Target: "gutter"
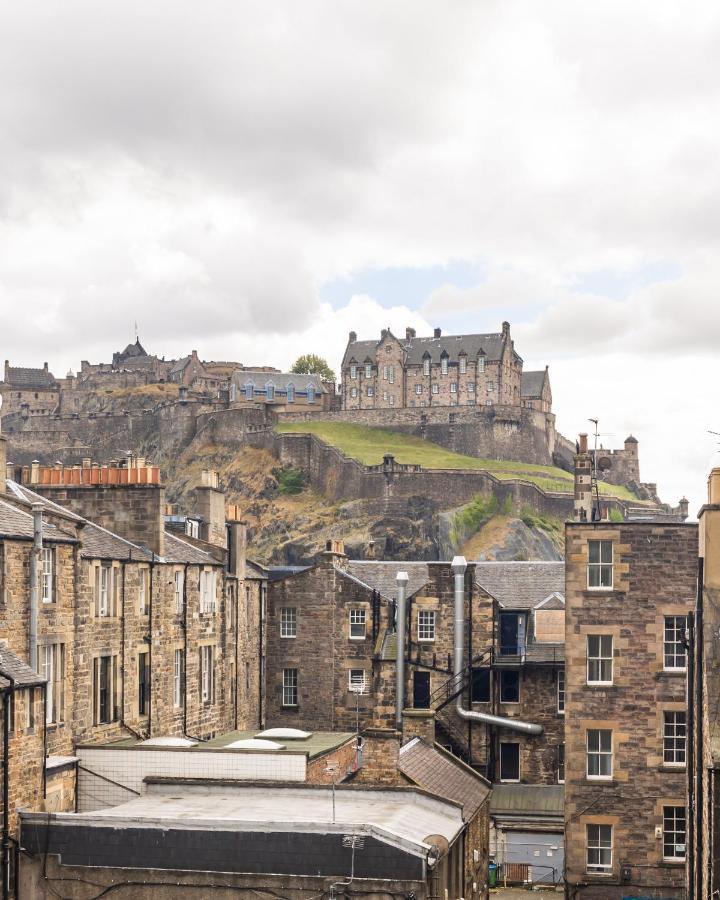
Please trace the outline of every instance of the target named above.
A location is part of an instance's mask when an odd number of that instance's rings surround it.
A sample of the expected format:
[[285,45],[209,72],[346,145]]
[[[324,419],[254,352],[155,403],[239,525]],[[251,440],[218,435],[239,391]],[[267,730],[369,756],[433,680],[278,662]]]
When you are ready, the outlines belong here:
[[43,505],[39,503],[33,503],[32,508],[34,537],[30,560],[30,598],[29,621],[29,665],[36,672],[38,667],[37,648],[38,613],[39,603],[39,567],[43,545]]

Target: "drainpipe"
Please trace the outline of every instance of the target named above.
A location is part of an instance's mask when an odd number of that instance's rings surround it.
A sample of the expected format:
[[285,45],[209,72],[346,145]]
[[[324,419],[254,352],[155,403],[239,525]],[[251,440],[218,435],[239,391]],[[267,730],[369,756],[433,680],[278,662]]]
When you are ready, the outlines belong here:
[[15,681],[9,674],[2,672],[3,677],[8,681],[8,686],[3,689],[3,783],[2,791],[3,805],[2,830],[2,855],[3,877],[2,894],[3,900],[7,900],[10,896],[10,845],[9,822],[9,782],[10,778],[9,765],[10,761],[9,750],[10,722],[10,713],[13,694],[15,690]]
[[39,602],[39,585],[38,572],[43,544],[43,504],[34,502],[32,509],[34,532],[34,538],[30,561],[30,588],[29,633],[29,665],[36,672],[38,668],[37,647],[38,614]]
[[[454,657],[453,674],[459,685],[464,668],[464,605],[466,561],[463,556],[457,556],[453,560],[451,566],[454,577]],[[468,710],[462,707],[462,693],[457,698],[456,711],[460,718],[467,721],[475,721],[505,729],[532,735],[542,734],[544,728],[540,725]]]
[[402,716],[404,705],[405,671],[405,636],[406,614],[406,591],[409,578],[407,572],[401,571],[396,575],[397,594],[396,625],[396,707],[395,726],[397,731],[402,731]]

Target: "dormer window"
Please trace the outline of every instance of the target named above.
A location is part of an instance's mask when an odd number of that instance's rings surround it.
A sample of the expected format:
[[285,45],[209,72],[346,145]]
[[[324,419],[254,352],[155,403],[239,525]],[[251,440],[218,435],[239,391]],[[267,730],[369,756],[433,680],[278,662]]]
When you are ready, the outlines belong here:
[[430,373],[430,369],[431,363],[430,357],[426,356],[423,360],[423,374],[429,377]]
[[485,369],[485,357],[483,354],[479,354],[477,361],[477,370],[478,374],[484,373]]
[[444,353],[441,358],[441,375],[448,375],[448,356]]
[[313,403],[315,400],[315,387],[309,384],[307,387],[307,399],[308,403]]
[[290,403],[294,402],[295,398],[295,389],[293,384],[289,383],[287,386],[287,402]]
[[352,379],[356,379],[357,377],[357,366],[353,363],[350,367],[350,378]]
[[372,376],[372,365],[370,364],[365,364],[365,378],[369,380]]
[[254,382],[247,382],[244,386],[245,399],[251,401],[253,400],[254,394]]
[[274,400],[275,392],[275,388],[273,382],[269,382],[265,385],[266,399],[270,401]]
[[459,374],[465,374],[467,370],[467,358],[464,354],[459,356]]

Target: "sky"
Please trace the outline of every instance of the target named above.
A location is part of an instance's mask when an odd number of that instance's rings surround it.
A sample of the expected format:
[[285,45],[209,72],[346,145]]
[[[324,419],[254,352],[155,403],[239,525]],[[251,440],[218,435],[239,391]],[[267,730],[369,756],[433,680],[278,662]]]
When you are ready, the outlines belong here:
[[694,512],[703,501],[708,470],[720,461],[717,357],[720,325],[720,5],[703,2],[537,0],[392,0],[214,1],[138,0],[29,0],[0,6],[0,356],[19,366],[49,363],[56,376],[79,368],[80,360],[105,361],[138,333],[148,352],[177,358],[196,348],[202,357],[287,367],[301,352],[318,352],[337,368],[350,330],[370,339],[383,329],[456,332],[497,331],[506,319],[526,368],[550,366],[558,428],[571,438],[598,417],[604,446],[619,446],[630,431],[640,440],[641,477],[658,483],[663,500],[688,495]]

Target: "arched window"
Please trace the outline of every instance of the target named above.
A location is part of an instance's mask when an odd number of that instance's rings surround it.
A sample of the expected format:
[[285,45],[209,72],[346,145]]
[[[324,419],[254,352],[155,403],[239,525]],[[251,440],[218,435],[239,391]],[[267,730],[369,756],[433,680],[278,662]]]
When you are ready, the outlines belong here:
[[448,374],[448,356],[444,351],[441,357],[441,374],[446,375]]
[[287,402],[290,403],[294,402],[295,396],[295,389],[293,384],[289,383],[287,386]]
[[248,382],[244,385],[245,399],[251,401],[252,401],[254,397],[254,382]]
[[266,398],[269,402],[270,401],[274,400],[275,390],[274,384],[272,382],[268,382],[265,386]]
[[308,403],[313,403],[315,400],[315,387],[311,384],[307,384],[307,399]]
[[427,376],[430,375],[430,369],[431,361],[430,357],[426,355],[423,359],[423,374]]

